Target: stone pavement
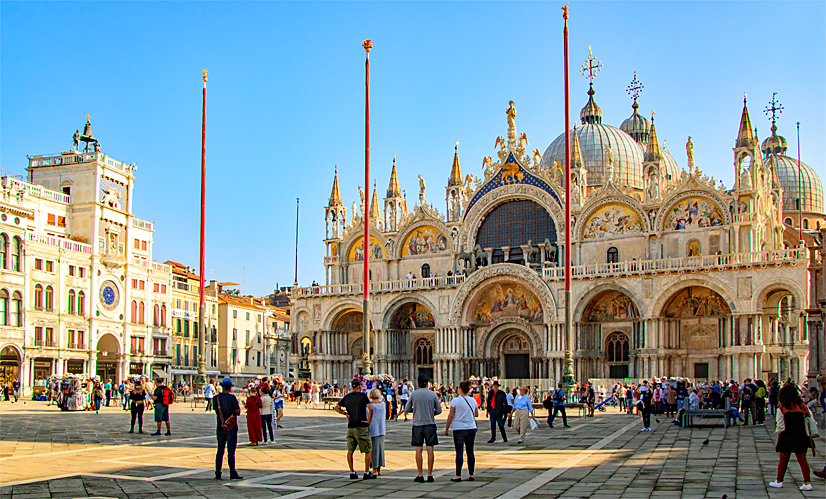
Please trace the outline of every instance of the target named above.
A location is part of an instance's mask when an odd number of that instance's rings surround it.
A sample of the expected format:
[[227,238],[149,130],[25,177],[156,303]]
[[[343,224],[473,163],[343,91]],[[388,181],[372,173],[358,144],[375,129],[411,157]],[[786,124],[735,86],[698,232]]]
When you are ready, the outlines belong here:
[[[610,499],[643,498],[718,498],[776,499],[826,496],[823,480],[813,477],[814,491],[804,494],[796,489],[802,482],[799,466],[792,460],[783,490],[766,487],[774,477],[777,463],[772,422],[765,427],[723,429],[721,425],[682,430],[661,416],[651,432],[640,433],[641,421],[612,409],[588,419],[571,418],[572,430],[543,428],[528,433],[526,444],[518,445],[513,431],[508,444],[488,445],[489,423],[481,418],[476,443],[476,482],[451,483],[454,456],[451,438],[443,436],[445,412],[439,417],[440,434],[433,484],[414,483],[415,469],[410,441],[410,422],[387,422],[386,467],[379,480],[348,480],[345,458],[346,419],[329,410],[288,408],[274,445],[248,447],[245,419],[241,418],[237,464],[244,481],[213,481],[215,417],[187,403],[176,403],[171,410],[173,436],[152,437],[151,413],[147,414],[146,434],[128,434],[129,415],[118,408],[105,408],[99,413],[62,412],[39,401],[13,404],[0,402],[0,499],[100,497],[125,498],[188,497],[293,499],[310,496],[342,497],[449,498],[565,498],[606,497]],[[817,458],[808,457],[814,469],[822,469],[826,444],[821,437]]]

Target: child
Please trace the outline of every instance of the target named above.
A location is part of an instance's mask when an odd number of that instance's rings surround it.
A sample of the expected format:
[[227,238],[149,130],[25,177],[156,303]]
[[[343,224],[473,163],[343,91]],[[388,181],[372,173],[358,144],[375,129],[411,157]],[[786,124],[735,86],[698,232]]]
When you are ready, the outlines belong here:
[[386,431],[385,424],[386,405],[383,399],[381,391],[376,388],[370,389],[369,396],[371,402],[368,406],[368,419],[369,431],[372,443],[372,456],[371,460],[373,473],[375,475],[381,475],[380,468],[385,465],[384,446],[384,439]]
[[273,400],[270,396],[269,390],[266,385],[260,385],[259,390],[262,404],[261,413],[261,419],[263,442],[267,444],[267,432],[269,431],[270,439],[274,445],[273,426],[272,428],[273,417],[272,410]]

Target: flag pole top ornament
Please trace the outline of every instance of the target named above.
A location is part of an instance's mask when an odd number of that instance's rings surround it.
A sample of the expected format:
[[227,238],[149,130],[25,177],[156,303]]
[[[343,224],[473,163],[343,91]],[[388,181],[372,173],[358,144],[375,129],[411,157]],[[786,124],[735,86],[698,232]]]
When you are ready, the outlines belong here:
[[202,72],[203,80],[204,84],[205,83],[207,82],[207,78],[208,72],[205,68]]
[[645,86],[637,79],[637,74],[638,73],[634,72],[634,76],[631,82],[627,88],[627,93],[632,97],[634,102],[632,106],[635,110],[638,108],[637,100]]
[[90,123],[90,115],[88,114],[86,115],[87,121],[87,123]]
[[567,4],[560,9],[563,10],[563,18],[566,22],[566,26],[567,24],[567,20],[569,16],[568,10],[569,8]]
[[363,42],[363,49],[364,47],[366,53],[369,54],[369,53],[374,46],[373,45],[371,39],[365,39]]
[[771,120],[774,125],[779,116],[783,112],[784,108],[782,104],[776,99],[777,92],[773,92],[772,100],[769,102],[769,106],[766,106],[764,112],[767,116],[771,114]]

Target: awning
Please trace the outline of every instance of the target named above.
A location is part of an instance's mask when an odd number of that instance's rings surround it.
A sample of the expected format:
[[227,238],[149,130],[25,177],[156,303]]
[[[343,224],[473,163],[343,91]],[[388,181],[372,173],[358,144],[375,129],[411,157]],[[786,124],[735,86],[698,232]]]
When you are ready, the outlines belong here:
[[156,369],[153,369],[153,373],[156,377],[163,378],[165,378],[164,379],[169,377],[169,375],[164,371]]
[[221,372],[219,371],[212,371],[208,370],[204,372],[206,373],[204,374],[209,375],[215,375],[217,376],[221,374]]
[[185,375],[192,374],[192,375],[197,374],[197,371],[195,370],[174,369],[171,369],[171,374],[181,374]]

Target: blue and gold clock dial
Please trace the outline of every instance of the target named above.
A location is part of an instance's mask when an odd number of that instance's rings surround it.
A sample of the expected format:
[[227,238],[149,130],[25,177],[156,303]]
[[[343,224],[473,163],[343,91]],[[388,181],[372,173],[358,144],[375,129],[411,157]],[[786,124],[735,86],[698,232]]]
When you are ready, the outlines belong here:
[[99,295],[100,303],[103,308],[108,311],[112,311],[116,309],[119,303],[119,291],[116,284],[111,279],[103,282],[100,288]]

